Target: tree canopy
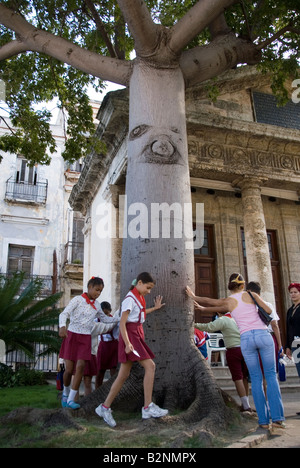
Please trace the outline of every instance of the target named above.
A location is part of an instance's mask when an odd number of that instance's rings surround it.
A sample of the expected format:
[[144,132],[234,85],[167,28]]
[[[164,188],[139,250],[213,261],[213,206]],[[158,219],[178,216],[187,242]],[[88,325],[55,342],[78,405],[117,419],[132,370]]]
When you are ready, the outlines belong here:
[[[10,121],[2,116],[3,122],[7,126],[8,133],[0,138],[0,150],[20,153],[31,163],[49,164],[50,156],[55,150],[55,142],[50,130],[50,112],[45,109],[35,110],[38,104],[58,98],[58,106],[64,110],[68,120],[64,158],[72,163],[98,144],[93,135],[95,129],[88,94],[88,86],[92,85],[97,90],[103,89],[103,79],[128,86],[133,61],[131,53],[135,50],[137,58],[141,57],[149,59],[160,56],[161,62],[170,66],[170,57],[176,58],[184,72],[186,86],[215,77],[227,69],[242,64],[258,64],[262,70],[271,72],[273,89],[284,103],[289,93],[283,88],[287,75],[297,77],[299,61],[300,5],[298,0],[259,0],[254,2],[230,0],[148,0],[142,1],[104,0],[1,0],[0,5],[0,77],[6,84],[6,99],[10,112]],[[225,59],[221,57],[218,47],[221,43]]]

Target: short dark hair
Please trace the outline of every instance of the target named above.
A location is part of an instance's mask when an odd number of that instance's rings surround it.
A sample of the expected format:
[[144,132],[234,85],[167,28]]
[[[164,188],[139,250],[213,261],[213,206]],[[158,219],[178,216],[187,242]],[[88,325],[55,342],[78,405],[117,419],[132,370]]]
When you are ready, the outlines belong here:
[[101,309],[104,310],[104,309],[106,310],[110,310],[110,311],[112,310],[111,305],[109,302],[105,301],[101,302]]
[[89,288],[90,286],[94,287],[95,286],[102,285],[104,288],[104,283],[103,279],[99,277],[95,277],[93,276],[88,282],[87,287]]
[[261,286],[259,282],[257,282],[251,281],[253,282],[249,282],[247,286],[247,290],[248,290],[252,292],[257,293],[259,296],[261,292]]

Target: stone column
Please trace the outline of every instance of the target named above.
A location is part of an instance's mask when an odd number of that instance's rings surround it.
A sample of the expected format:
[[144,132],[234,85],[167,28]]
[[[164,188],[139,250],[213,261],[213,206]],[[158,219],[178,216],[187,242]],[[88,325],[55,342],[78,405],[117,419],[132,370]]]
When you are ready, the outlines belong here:
[[250,281],[258,281],[261,285],[263,299],[275,305],[275,301],[273,281],[270,257],[265,220],[261,196],[261,187],[265,181],[261,178],[249,177],[245,176],[238,184],[241,189],[242,195],[243,214],[244,220],[244,230],[246,247],[248,279]]

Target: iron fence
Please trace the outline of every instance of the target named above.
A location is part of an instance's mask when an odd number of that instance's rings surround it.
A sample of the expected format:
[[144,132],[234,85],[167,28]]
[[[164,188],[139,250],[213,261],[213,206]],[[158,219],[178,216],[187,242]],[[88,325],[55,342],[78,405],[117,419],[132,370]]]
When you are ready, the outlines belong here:
[[[20,351],[13,351],[6,354],[6,364],[16,369],[17,369],[23,366],[33,369],[46,372],[56,372],[58,364],[58,356],[55,352],[48,355],[38,357],[45,349],[44,345],[37,343],[35,345],[35,354],[36,358],[33,360]],[[42,287],[40,291],[38,299],[43,299],[56,292],[53,287],[53,277],[49,276],[31,275],[32,276],[25,277],[21,286],[19,293],[21,294],[29,284],[31,280],[37,278],[42,280]],[[58,277],[56,287],[58,292],[60,289],[60,282]],[[48,328],[58,332],[58,325]],[[1,275],[2,276],[12,276],[11,274]]]

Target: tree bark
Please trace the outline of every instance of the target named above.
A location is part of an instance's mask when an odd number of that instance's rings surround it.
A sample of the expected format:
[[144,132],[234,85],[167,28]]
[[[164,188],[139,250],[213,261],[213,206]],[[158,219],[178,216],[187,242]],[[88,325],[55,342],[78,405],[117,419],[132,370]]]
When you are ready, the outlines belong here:
[[151,15],[144,0],[131,0],[129,3],[128,0],[118,0],[118,4],[128,25],[130,31],[135,41],[135,48],[137,55],[148,55],[154,52],[159,42],[159,26],[154,23],[151,17]]
[[200,0],[174,25],[171,31],[170,49],[175,53],[180,53],[189,42],[209,25],[225,11],[225,9],[238,2],[238,0]]
[[[177,408],[188,410],[183,417],[191,421],[209,417],[225,420],[226,409],[221,393],[209,368],[194,344],[193,333],[194,314],[192,301],[185,296],[185,285],[194,285],[194,263],[193,248],[185,243],[191,243],[191,233],[185,232],[184,223],[192,229],[192,212],[184,209],[185,205],[191,207],[191,197],[188,160],[184,80],[180,68],[162,69],[151,67],[141,60],[136,60],[130,83],[130,111],[127,176],[126,181],[127,207],[128,216],[123,243],[121,283],[121,300],[125,297],[134,278],[143,271],[149,271],[157,280],[151,297],[147,298],[147,306],[151,307],[154,296],[163,294],[165,307],[148,315],[144,326],[147,343],[155,354],[156,371],[154,397],[157,403],[171,410]],[[132,371],[132,375],[126,383],[118,400],[119,405],[126,400],[126,407],[143,405],[142,372]],[[82,405],[87,407],[99,403],[108,389],[103,388]],[[164,208],[171,207],[175,209],[175,215],[165,210],[158,229],[158,207],[164,201]]]
[[261,59],[261,52],[257,50],[255,44],[237,37],[232,32],[227,34],[217,36],[209,45],[194,48],[183,52],[180,59],[180,65],[184,75],[187,88],[198,83],[208,80],[217,76],[241,63],[246,63],[250,65],[259,63]]

